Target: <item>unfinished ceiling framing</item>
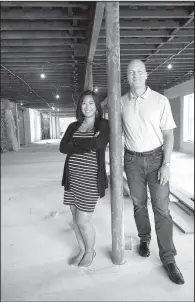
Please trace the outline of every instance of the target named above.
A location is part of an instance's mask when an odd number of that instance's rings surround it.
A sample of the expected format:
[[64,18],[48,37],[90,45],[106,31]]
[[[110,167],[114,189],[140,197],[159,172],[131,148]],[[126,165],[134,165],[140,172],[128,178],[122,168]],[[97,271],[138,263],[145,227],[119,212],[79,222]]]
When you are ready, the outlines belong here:
[[[59,109],[62,114],[74,115],[77,96],[84,88],[87,63],[89,59],[92,63],[93,83],[97,88],[100,98],[104,98],[107,92],[106,41],[105,14],[101,12],[105,2],[26,1],[1,1],[1,97],[17,102],[21,102],[27,107],[51,110],[52,106]],[[150,87],[160,92],[194,77],[194,1],[140,2],[136,1],[128,2],[120,2],[120,48],[121,76],[121,90],[124,94],[129,88],[126,77],[127,64],[131,59],[138,58],[145,62],[149,76],[147,82]],[[98,23],[97,6],[101,4],[100,12],[103,21]],[[40,78],[40,73],[45,73],[45,79]],[[96,43],[90,43],[96,35]],[[56,92],[61,96],[58,100],[55,96]],[[172,64],[172,69],[167,68],[168,64]]]

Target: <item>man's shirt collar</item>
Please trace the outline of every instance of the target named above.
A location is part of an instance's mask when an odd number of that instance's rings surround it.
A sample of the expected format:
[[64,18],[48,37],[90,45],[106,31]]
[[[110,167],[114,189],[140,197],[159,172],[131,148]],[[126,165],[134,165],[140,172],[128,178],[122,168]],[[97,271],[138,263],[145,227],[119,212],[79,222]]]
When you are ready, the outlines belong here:
[[[151,90],[149,86],[148,85],[146,90],[140,97],[144,99],[147,99],[149,94],[150,94]],[[139,98],[137,97],[133,94],[131,90],[130,89],[129,96],[130,96],[130,100],[134,98],[137,98],[135,99]]]

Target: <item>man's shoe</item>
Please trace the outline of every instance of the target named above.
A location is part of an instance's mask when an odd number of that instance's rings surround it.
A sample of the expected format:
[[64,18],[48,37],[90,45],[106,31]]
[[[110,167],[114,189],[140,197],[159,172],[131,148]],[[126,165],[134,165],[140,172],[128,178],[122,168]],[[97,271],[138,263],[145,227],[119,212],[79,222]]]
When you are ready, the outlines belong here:
[[179,269],[176,264],[177,263],[170,263],[165,265],[164,266],[164,267],[167,272],[169,277],[174,283],[179,284],[184,284],[185,282],[183,277]]
[[149,243],[147,242],[141,242],[139,248],[139,255],[143,257],[148,257],[150,256]]

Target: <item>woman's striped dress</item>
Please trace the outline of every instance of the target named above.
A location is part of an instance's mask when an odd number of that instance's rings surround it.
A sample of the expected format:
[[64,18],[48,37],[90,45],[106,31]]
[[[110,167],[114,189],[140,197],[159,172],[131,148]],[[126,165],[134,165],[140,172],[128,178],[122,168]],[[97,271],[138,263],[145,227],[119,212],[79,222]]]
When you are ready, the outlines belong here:
[[[93,212],[99,196],[97,179],[97,175],[98,167],[97,162],[96,151],[90,151],[89,153],[77,154],[72,154],[69,158],[68,166],[69,170],[70,191],[64,191],[64,204],[69,205],[75,205],[79,210],[87,212]],[[80,137],[84,138],[85,137],[90,138],[94,136],[94,130],[87,132],[81,132],[78,130],[73,134],[73,138]]]

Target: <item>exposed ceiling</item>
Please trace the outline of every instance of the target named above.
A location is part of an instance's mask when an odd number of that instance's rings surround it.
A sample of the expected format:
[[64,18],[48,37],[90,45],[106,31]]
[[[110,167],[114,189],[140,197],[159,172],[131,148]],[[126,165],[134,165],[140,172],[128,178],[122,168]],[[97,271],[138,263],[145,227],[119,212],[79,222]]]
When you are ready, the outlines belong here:
[[[55,1],[51,2],[45,1],[1,1],[1,64],[6,68],[1,68],[1,96],[10,100],[22,102],[25,106],[33,108],[48,108],[54,106],[62,111],[65,107],[67,113],[72,113],[75,109],[73,96],[83,89],[86,64],[87,48],[90,38],[95,2],[75,2]],[[45,79],[40,78],[41,73],[45,73]],[[54,96],[58,93],[60,96],[59,100]],[[26,83],[20,80],[23,79]],[[14,74],[13,76],[10,71]]]
[[[27,107],[45,109],[53,106],[65,115],[74,115],[77,95],[83,90],[84,86],[86,70],[88,60],[92,60],[93,81],[94,87],[98,87],[100,97],[104,98],[107,92],[106,85],[107,81],[106,62],[106,36],[104,2],[99,2],[31,1],[1,1],[1,97],[22,103]],[[137,58],[142,59],[146,64],[149,77],[147,82],[150,87],[160,92],[194,76],[194,1],[140,2],[135,1],[129,2],[120,2],[120,28],[121,90],[123,95],[129,88],[126,78],[126,70],[128,62],[132,59]],[[40,78],[40,73],[45,73],[45,79]],[[60,99],[55,98],[56,92],[60,95]],[[166,67],[171,63],[172,69]]]
[[[179,83],[187,80],[193,77],[194,71],[194,1],[179,2],[171,1],[163,2],[159,1],[141,2],[136,1],[132,2],[119,2],[120,10],[120,53],[121,75],[121,90],[123,95],[129,88],[126,77],[127,65],[130,60],[136,58],[143,60],[146,64],[149,77],[147,82],[150,87],[160,92]],[[93,72],[93,79],[97,86],[106,87],[106,34],[105,19],[103,19],[94,59]],[[167,67],[170,62],[173,65],[171,71]]]

